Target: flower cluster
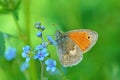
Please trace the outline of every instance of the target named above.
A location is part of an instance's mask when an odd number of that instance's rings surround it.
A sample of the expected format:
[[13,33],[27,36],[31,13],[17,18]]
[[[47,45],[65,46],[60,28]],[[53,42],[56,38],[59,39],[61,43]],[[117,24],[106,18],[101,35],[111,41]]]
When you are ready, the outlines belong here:
[[35,28],[37,28],[39,30],[36,35],[38,37],[42,37],[42,31],[46,30],[45,29],[45,27],[40,24],[42,23],[38,22],[35,24]]
[[48,43],[46,42],[47,43],[43,43],[41,44],[36,46],[35,51],[42,50],[42,49],[47,47]]
[[44,49],[38,51],[36,55],[35,54],[34,59],[40,59],[38,60],[43,61],[45,57],[46,57],[50,54],[49,53],[46,48],[42,48]]
[[27,45],[23,47],[23,50],[22,57],[26,58],[26,62],[29,62],[30,60],[31,55],[30,52],[31,54],[30,50],[30,46]]
[[[46,71],[47,71],[51,70],[52,72],[56,70],[56,61],[50,58],[49,56],[50,54],[47,48],[49,44],[56,45],[58,44],[53,40],[54,39],[50,36],[47,37],[48,41],[45,41],[43,37],[41,36],[43,36],[43,32],[45,29],[45,27],[40,24],[42,23],[39,22],[35,24],[35,28],[39,30],[38,31],[36,35],[37,37],[42,39],[42,42],[38,45],[34,48],[36,49],[31,49],[30,46],[27,45],[23,47],[22,57],[26,58],[26,62],[29,62],[31,58],[37,60],[41,61],[42,63],[46,64]],[[22,72],[24,69],[25,68],[22,68]]]

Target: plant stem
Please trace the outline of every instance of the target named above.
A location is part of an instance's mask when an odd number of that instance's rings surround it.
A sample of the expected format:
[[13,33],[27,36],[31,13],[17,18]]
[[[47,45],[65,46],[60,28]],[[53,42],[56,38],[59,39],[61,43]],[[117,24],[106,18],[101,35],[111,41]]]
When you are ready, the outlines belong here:
[[44,66],[43,62],[40,61],[41,65],[41,79],[39,80],[44,80],[44,75],[43,77],[44,71]]
[[64,80],[68,80],[64,74],[64,73],[59,65],[57,66],[60,72],[61,73]]
[[25,78],[25,80],[30,80],[29,76],[28,71],[26,71],[24,72]]
[[25,9],[25,13],[26,19],[25,17],[26,22],[25,20],[26,24],[25,26],[26,28],[26,38],[27,36],[26,40],[26,44],[30,45],[30,1],[28,0],[26,0],[24,1],[25,5],[24,3]]
[[[26,39],[25,44],[30,45],[30,0],[23,0],[24,2],[24,8],[25,16],[25,20],[26,26],[25,24],[26,34]],[[36,69],[35,65],[36,67],[35,62],[34,60],[31,60],[30,67],[31,65],[30,70],[30,72],[31,80],[37,80],[37,77]]]

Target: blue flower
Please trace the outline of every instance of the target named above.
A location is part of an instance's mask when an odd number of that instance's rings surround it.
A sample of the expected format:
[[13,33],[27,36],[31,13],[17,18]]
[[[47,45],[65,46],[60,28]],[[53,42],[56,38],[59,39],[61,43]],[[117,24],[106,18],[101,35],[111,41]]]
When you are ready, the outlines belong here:
[[45,42],[41,44],[36,46],[35,51],[42,50],[42,49],[47,47],[48,43],[46,42]]
[[40,50],[44,48],[44,45],[42,44],[38,45],[37,45],[35,49],[35,51],[36,51]]
[[46,66],[47,64],[46,71],[52,70],[50,71],[54,72],[56,69],[56,61],[51,59],[49,59],[45,61]]
[[42,37],[42,32],[41,31],[37,31],[39,32],[35,35],[38,37]]
[[11,60],[15,58],[16,56],[16,49],[11,47],[9,47],[5,52],[5,58],[10,61]]
[[51,44],[56,45],[57,45],[57,42],[54,41],[51,36],[48,36],[48,40]]
[[23,73],[29,66],[29,63],[25,62],[24,62],[20,65],[20,69]]
[[24,46],[23,48],[22,57],[26,58],[26,62],[29,62],[30,60],[30,46],[26,45],[28,46]]
[[43,26],[41,26],[41,29],[44,30],[46,28]]
[[40,59],[38,60],[43,61],[45,57],[47,57],[49,54],[46,48],[42,48],[44,49],[38,51],[38,53],[32,58],[36,59]]
[[30,61],[30,57],[29,54],[31,53],[27,53],[23,52],[22,55],[22,57],[26,58],[26,62],[29,62]]
[[30,50],[30,46],[27,45],[23,47],[23,52],[28,53]]
[[35,23],[35,26],[38,30],[41,26],[41,23],[40,22],[36,22],[38,23]]

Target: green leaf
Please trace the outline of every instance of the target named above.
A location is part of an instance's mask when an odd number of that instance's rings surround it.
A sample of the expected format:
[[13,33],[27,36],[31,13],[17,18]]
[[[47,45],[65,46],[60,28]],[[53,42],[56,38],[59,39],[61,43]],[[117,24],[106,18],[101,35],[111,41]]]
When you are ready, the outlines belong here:
[[13,11],[14,18],[18,21],[19,20],[19,16],[17,11],[15,11],[14,13]]
[[17,4],[16,5],[15,10],[18,10],[19,7],[22,1],[23,0],[18,0]]
[[0,32],[0,56],[1,58],[4,54],[5,48],[5,43],[3,34]]

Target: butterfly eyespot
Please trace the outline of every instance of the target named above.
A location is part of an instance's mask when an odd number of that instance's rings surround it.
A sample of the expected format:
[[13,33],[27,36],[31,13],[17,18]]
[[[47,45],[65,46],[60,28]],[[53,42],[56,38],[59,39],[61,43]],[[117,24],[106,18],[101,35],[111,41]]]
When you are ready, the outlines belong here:
[[88,39],[90,39],[90,36],[88,36]]

